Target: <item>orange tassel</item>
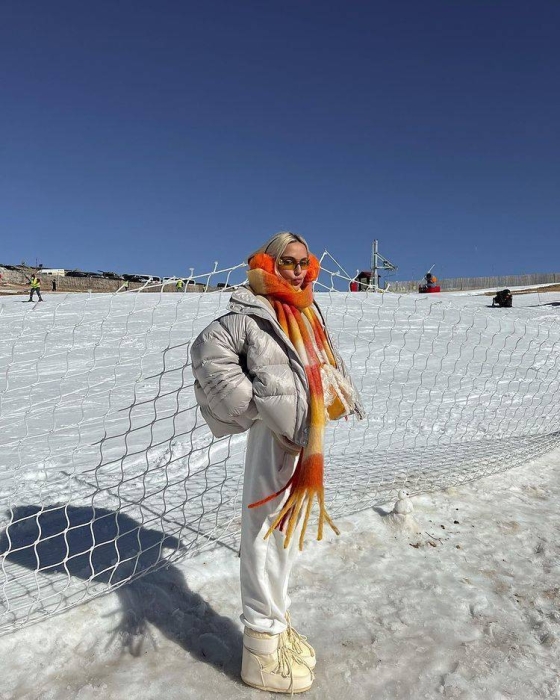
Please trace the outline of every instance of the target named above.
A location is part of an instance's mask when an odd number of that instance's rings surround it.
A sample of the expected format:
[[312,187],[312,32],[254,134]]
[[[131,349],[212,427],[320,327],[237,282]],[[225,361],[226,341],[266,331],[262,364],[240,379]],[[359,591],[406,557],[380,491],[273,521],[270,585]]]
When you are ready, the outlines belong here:
[[299,550],[303,549],[304,539],[314,499],[316,498],[319,506],[319,518],[317,540],[322,540],[325,520],[338,536],[340,532],[328,514],[324,502],[323,471],[323,456],[319,454],[309,455],[303,462],[301,454],[293,475],[282,489],[262,500],[249,505],[249,508],[254,508],[264,504],[275,498],[289,488],[290,494],[285,504],[265,535],[265,540],[277,528],[285,532],[284,548],[288,548],[295,530],[303,512],[303,521],[299,541]]

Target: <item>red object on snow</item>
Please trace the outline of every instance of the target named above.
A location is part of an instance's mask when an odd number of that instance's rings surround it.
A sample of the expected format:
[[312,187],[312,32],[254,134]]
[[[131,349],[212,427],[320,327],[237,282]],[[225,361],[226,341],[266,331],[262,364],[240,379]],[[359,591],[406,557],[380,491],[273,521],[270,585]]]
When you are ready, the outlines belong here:
[[359,287],[357,281],[351,281],[349,287],[351,292],[357,292]]
[[427,285],[420,285],[418,289],[419,293],[437,293],[441,291],[441,289],[439,285],[435,285],[430,287]]

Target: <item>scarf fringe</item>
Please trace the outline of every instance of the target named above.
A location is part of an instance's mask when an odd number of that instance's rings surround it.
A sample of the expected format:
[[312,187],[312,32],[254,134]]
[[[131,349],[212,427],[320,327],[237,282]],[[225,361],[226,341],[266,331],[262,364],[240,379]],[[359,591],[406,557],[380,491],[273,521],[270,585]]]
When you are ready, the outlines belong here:
[[305,535],[315,497],[319,506],[319,515],[317,539],[322,541],[325,521],[337,535],[341,534],[339,530],[334,524],[327,511],[324,501],[323,472],[323,456],[319,454],[309,455],[304,460],[302,451],[299,458],[294,473],[285,485],[278,491],[259,501],[250,504],[248,508],[256,508],[269,502],[288,490],[289,495],[285,503],[265,535],[264,539],[268,538],[276,528],[284,534],[284,549],[288,548],[300,520],[300,516],[304,514],[299,540],[299,550],[303,550]]

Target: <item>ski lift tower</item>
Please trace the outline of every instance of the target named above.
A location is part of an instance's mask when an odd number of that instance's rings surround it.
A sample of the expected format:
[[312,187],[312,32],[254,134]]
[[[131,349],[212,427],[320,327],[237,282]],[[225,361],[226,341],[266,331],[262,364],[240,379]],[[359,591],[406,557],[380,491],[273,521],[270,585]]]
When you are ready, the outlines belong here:
[[379,291],[379,270],[395,271],[399,268],[388,260],[378,252],[378,240],[374,240],[372,247],[372,256],[371,269],[370,288],[374,291]]

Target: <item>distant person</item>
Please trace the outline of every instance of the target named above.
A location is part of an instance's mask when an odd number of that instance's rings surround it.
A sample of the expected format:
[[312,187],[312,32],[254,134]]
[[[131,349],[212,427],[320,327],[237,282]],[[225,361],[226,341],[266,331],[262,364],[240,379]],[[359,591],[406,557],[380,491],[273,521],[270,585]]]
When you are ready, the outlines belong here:
[[320,512],[318,540],[322,535],[323,522],[338,532],[325,509],[323,499],[323,434],[327,421],[362,413],[357,393],[325,330],[323,317],[314,300],[312,282],[318,277],[320,265],[301,236],[281,231],[249,257],[248,283],[233,293],[229,312],[210,324],[195,340],[191,351],[196,397],[205,419],[216,438],[248,431],[243,494],[240,558],[241,591],[244,631],[241,677],[246,684],[267,691],[291,694],[309,690],[314,679],[315,653],[311,645],[290,625],[288,584],[297,549],[301,547],[313,499],[317,498]]
[[508,289],[503,289],[505,290],[498,291],[496,295],[493,299],[492,307],[498,306],[499,307],[512,308],[512,292]]
[[436,276],[429,272],[425,274],[426,285],[428,288],[432,288],[436,286],[438,281]]
[[32,302],[35,294],[36,293],[38,297],[38,301],[42,302],[43,301],[40,290],[41,284],[40,280],[35,273],[29,278],[30,284],[30,296],[27,302]]
[[182,279],[178,279],[176,283],[176,288],[177,292],[182,292],[184,289],[184,283]]
[[123,286],[124,291],[128,291],[129,289],[129,280],[125,280]]
[[52,290],[53,292],[57,291],[57,284],[56,279],[53,278],[52,283]]

